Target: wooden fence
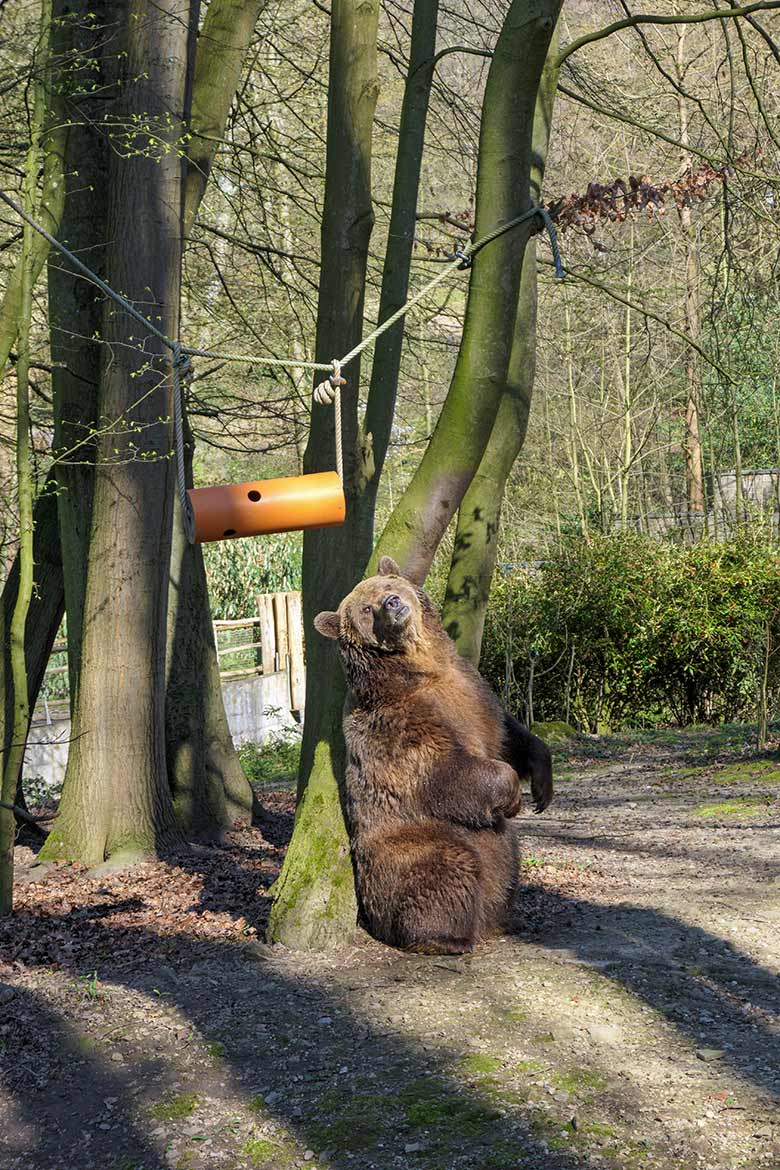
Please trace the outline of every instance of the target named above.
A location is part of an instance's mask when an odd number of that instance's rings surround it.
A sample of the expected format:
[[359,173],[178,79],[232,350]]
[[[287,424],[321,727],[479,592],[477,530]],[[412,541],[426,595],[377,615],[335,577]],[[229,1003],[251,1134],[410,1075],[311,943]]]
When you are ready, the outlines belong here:
[[[290,710],[303,711],[305,694],[305,672],[301,596],[299,592],[288,592],[257,595],[257,616],[239,620],[218,620],[214,622],[214,634],[219,658],[255,650],[255,664],[232,669],[219,670],[222,679],[234,679],[259,674],[285,673],[287,677]],[[226,644],[222,635],[242,629],[251,630],[251,641]]]

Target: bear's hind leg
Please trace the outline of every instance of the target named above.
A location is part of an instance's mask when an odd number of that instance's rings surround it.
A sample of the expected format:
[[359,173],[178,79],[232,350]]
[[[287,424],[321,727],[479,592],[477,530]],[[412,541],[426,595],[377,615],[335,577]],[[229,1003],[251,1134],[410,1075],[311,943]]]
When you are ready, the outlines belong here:
[[395,871],[387,902],[388,937],[384,940],[403,949],[422,954],[461,954],[470,952],[479,935],[483,917],[481,863],[478,853],[457,834],[438,822],[425,822],[399,830],[384,844],[391,844]]

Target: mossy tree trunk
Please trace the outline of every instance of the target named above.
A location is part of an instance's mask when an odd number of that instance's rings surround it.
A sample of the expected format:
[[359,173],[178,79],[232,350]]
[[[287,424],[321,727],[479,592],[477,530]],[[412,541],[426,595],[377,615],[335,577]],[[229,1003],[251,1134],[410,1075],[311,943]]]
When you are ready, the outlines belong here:
[[[530,241],[523,257],[521,282],[507,377],[490,438],[477,470],[460,506],[443,610],[443,622],[462,655],[477,665],[479,661],[486,608],[495,567],[501,511],[507,480],[524,442],[528,423],[535,372],[537,301],[537,282],[535,241]],[[552,38],[539,87],[534,118],[530,183],[532,199],[537,202],[541,198],[558,78],[558,29]]]
[[[333,643],[316,636],[312,619],[322,608],[334,608],[359,576],[370,552],[359,518],[359,495],[364,477],[359,448],[357,411],[361,364],[353,362],[348,369],[348,385],[342,389],[343,446],[347,519],[341,528],[308,531],[304,536],[303,573],[303,605],[307,650],[306,714],[295,830],[277,885],[268,936],[296,947],[320,947],[344,937],[355,926],[356,904],[346,832],[341,814],[337,778],[344,772],[341,718],[345,689]],[[325,192],[321,237],[321,266],[316,345],[317,361],[328,361],[349,351],[361,338],[368,246],[374,219],[371,200],[371,158],[373,118],[377,94],[377,39],[379,0],[332,0]],[[334,409],[314,404],[304,463],[305,473],[329,469],[334,465]]]
[[[474,259],[463,342],[450,391],[435,432],[414,479],[394,511],[371,561],[384,552],[395,556],[422,581],[439,542],[477,468],[488,441],[506,379],[517,308],[522,256],[531,229],[530,224],[497,239]],[[308,698],[317,695],[316,726],[311,729],[301,777],[309,782],[299,800],[295,832],[276,891],[269,936],[294,946],[307,947],[344,941],[355,925],[354,894],[346,885],[345,834],[340,815],[336,777],[340,777],[344,750],[341,729],[344,688],[332,643],[311,635],[311,619],[318,609],[335,607],[354,582],[354,572],[345,581],[344,564],[332,567],[328,590],[310,591],[308,615],[307,724],[309,717]],[[493,55],[484,101],[477,189],[477,236],[530,208],[533,112],[544,61],[560,8],[560,0],[513,0]],[[314,575],[328,571],[321,558],[310,557],[308,569]]]
[[[29,371],[30,365],[30,334],[36,259],[32,228],[25,223],[23,235],[18,323],[18,357],[16,369],[16,481],[19,521],[19,569],[17,589],[9,627],[8,642],[13,698],[11,709],[11,736],[2,756],[2,806],[0,810],[0,915],[10,914],[13,902],[13,855],[15,836],[15,819],[12,809],[23,759],[30,716],[26,654],[26,628],[34,581],[33,543],[33,511],[34,493],[30,441]],[[33,62],[34,74],[31,137],[25,168],[24,201],[27,212],[34,216],[38,210],[37,192],[48,91],[48,39],[50,7],[45,1],[41,11],[41,27]],[[6,637],[3,629],[1,642],[5,647]]]
[[[176,835],[165,757],[165,667],[167,590],[171,543],[171,467],[167,457],[171,443],[170,352],[112,303],[105,305],[94,490],[83,619],[80,672],[66,779],[58,817],[44,848],[45,854],[98,862],[118,854],[151,852]],[[183,169],[181,155],[188,58],[188,13],[172,0],[164,0],[152,10],[140,0],[129,0],[118,8],[124,53],[120,95],[112,114],[111,134],[134,125],[123,152],[112,151],[109,168],[106,266],[108,282],[150,313],[155,325],[171,338],[178,334]]]
[[[392,554],[410,576],[422,583],[441,539],[478,468],[490,437],[506,381],[516,319],[523,254],[534,225],[529,221],[494,240],[474,257],[463,335],[451,386],[429,445],[414,476],[383,531],[374,558],[383,553]],[[483,106],[478,167],[475,238],[529,209],[532,203],[533,131],[535,103],[548,48],[561,6],[560,0],[512,0],[491,61]]]
[[[418,194],[428,109],[434,73],[439,0],[415,3],[412,22],[408,71],[402,104],[387,245],[382,273],[378,323],[383,323],[407,301],[415,232]],[[402,319],[376,340],[360,448],[367,453],[362,468],[362,490],[358,498],[358,523],[362,533],[361,543],[369,552],[373,548],[376,498],[390,438],[395,408],[406,320]]]

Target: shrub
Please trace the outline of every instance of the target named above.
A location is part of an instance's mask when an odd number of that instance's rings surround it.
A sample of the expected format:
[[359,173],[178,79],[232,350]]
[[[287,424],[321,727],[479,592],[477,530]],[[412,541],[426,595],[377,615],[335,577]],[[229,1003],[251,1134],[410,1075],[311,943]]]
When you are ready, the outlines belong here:
[[212,613],[215,619],[243,617],[257,612],[256,596],[263,593],[299,590],[301,579],[302,538],[300,533],[281,533],[266,536],[216,542],[203,547]]
[[780,555],[777,548],[744,534],[724,544],[705,542],[689,548],[659,542],[633,534],[591,539],[571,538],[540,568],[521,571],[497,580],[488,610],[481,668],[512,709],[521,711],[527,720],[565,720],[588,730],[665,723],[711,722],[755,717],[765,665],[770,691],[777,687],[778,663],[774,648],[780,644]]
[[244,772],[251,785],[257,789],[268,788],[272,786],[288,786],[296,781],[299,766],[301,745],[300,733],[293,729],[275,733],[263,744],[247,743],[239,749],[238,754]]

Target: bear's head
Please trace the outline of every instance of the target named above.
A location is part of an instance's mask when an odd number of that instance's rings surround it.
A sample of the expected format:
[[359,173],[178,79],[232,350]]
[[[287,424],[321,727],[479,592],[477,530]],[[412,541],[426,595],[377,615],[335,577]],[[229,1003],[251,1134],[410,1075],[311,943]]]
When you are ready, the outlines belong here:
[[395,561],[386,556],[381,558],[377,575],[360,582],[341,603],[337,611],[323,611],[314,620],[315,628],[326,637],[338,640],[342,651],[348,654],[350,649],[392,653],[405,652],[418,641],[423,627],[423,595],[402,575]]

